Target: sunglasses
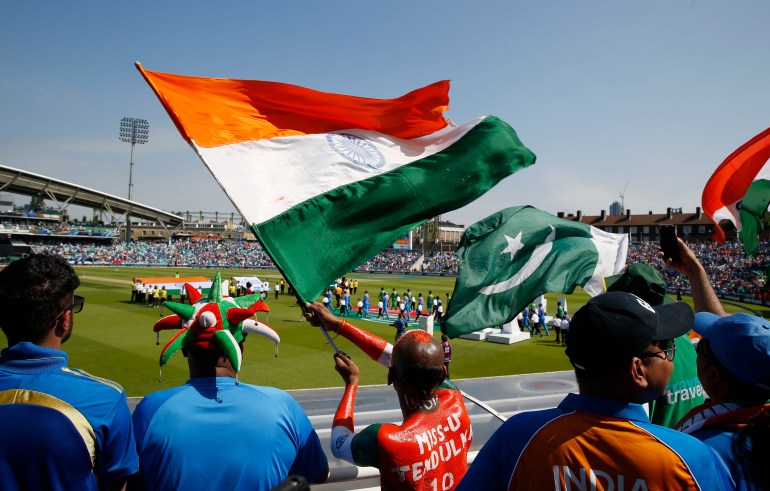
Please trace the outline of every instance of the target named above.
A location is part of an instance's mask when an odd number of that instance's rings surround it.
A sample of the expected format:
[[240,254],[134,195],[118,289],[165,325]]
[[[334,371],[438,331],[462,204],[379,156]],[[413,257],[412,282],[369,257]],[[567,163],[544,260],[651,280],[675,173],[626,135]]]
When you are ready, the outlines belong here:
[[655,352],[645,352],[640,355],[639,354],[639,358],[650,358],[654,357],[671,362],[674,360],[676,353],[676,344],[674,339],[667,341],[663,348],[659,351]]
[[65,312],[71,310],[75,314],[80,313],[83,309],[85,298],[82,296],[74,295],[73,303],[70,307],[65,310]]
[[83,309],[85,298],[82,296],[77,295],[73,295],[73,303],[69,307],[65,309],[57,316],[52,325],[56,324],[66,312],[71,311],[75,314],[80,313]]

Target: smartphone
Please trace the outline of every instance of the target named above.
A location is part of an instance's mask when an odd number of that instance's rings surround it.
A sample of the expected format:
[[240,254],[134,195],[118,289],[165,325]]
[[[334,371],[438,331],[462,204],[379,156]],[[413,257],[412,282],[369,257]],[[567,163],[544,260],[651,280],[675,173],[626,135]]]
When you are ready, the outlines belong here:
[[659,227],[659,241],[661,249],[664,255],[664,259],[672,259],[675,263],[680,261],[679,249],[677,241],[677,237],[675,227],[672,225],[663,225]]

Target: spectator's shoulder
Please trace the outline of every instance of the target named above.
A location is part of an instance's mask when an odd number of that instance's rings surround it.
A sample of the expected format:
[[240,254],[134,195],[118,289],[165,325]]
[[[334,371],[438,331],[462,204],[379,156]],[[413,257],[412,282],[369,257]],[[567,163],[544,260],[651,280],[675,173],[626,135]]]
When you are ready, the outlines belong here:
[[182,385],[172,388],[161,390],[145,395],[139,403],[134,411],[134,420],[136,421],[137,417],[143,413],[146,417],[153,414],[168,401],[178,394],[182,392],[190,386],[185,385]]
[[460,391],[459,387],[451,380],[447,378],[438,386],[437,390],[451,390]]
[[86,383],[92,383],[95,388],[102,387],[107,390],[111,389],[120,394],[125,394],[124,390],[120,384],[111,380],[93,375],[83,370],[75,368],[66,367],[61,370],[67,374],[74,376],[78,380],[84,381]]
[[708,446],[696,438],[692,436],[676,430],[651,423],[643,423],[642,427],[660,441],[678,452],[685,449],[689,452],[711,454]]
[[291,394],[281,389],[270,386],[263,386],[241,383],[237,385],[244,389],[256,392],[274,401],[296,405],[298,404]]

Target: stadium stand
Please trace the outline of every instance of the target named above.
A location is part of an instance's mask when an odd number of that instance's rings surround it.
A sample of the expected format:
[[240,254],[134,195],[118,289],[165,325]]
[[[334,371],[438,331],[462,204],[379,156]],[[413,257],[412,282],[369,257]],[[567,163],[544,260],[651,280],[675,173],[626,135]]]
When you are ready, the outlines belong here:
[[[268,269],[276,267],[258,243],[239,240],[214,240],[176,239],[169,242],[118,242],[110,244],[72,241],[62,242],[28,241],[34,252],[47,251],[66,257],[73,263],[94,264]],[[770,301],[770,294],[762,291],[767,279],[767,269],[770,264],[770,248],[766,243],[760,244],[759,254],[754,259],[746,257],[741,243],[737,240],[719,244],[712,242],[687,242],[702,261],[720,298],[756,303]],[[393,249],[386,249],[359,267],[355,272],[370,272],[427,275],[439,274],[451,276],[457,274],[459,263],[455,253],[439,252],[423,257],[422,251]],[[657,242],[632,243],[628,253],[628,263],[649,263],[659,269],[664,276],[672,293],[689,294],[689,285],[685,277],[664,266],[658,255]],[[423,261],[421,271],[410,271],[411,266],[422,257]]]

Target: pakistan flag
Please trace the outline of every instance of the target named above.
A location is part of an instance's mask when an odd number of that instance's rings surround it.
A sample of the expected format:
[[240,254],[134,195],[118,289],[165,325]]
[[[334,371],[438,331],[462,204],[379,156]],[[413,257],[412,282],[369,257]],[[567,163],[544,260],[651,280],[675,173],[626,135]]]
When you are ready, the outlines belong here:
[[628,235],[608,233],[586,224],[559,218],[530,206],[520,206],[502,210],[474,224],[464,232],[457,254],[460,260],[460,269],[446,315],[440,319],[441,330],[449,336],[454,337],[511,321],[538,295],[550,292],[572,293],[579,284],[592,296],[603,291],[602,278],[620,272],[625,266],[628,243]]

